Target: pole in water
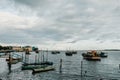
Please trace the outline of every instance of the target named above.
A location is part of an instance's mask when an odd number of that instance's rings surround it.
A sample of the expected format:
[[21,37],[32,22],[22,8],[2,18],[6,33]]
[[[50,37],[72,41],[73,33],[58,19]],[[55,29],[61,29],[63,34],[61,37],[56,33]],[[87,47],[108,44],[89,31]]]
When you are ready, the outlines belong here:
[[81,61],[81,79],[82,77],[82,71],[83,65],[83,61]]
[[62,59],[60,59],[60,70],[59,70],[61,74],[62,72]]
[[12,59],[10,53],[9,54],[9,59],[8,63],[9,73],[11,72],[11,63]]
[[35,63],[37,63],[37,55],[35,55]]
[[119,65],[119,70],[120,68],[120,63]]

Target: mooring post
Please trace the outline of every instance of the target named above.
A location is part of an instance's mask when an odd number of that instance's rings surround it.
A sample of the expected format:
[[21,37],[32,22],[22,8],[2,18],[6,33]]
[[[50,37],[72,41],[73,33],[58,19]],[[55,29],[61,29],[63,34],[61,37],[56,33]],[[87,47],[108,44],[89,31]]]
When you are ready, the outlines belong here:
[[82,73],[83,65],[83,61],[81,61],[81,79],[83,74]]
[[60,67],[59,70],[60,68],[59,72],[62,73],[62,59],[60,59]]
[[37,55],[35,55],[35,64],[37,64]]
[[11,61],[12,61],[10,53],[9,54],[9,59],[8,63],[9,73],[11,72]]
[[120,68],[120,63],[119,65],[119,70]]

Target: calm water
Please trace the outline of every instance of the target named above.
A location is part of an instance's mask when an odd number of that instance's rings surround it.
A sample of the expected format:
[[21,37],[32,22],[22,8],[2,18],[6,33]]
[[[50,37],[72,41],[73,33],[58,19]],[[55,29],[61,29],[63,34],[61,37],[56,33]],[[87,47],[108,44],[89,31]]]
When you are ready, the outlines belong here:
[[[64,51],[59,54],[50,54],[52,53],[48,52],[48,60],[54,62],[54,65],[56,69],[55,71],[44,72],[42,73],[38,73],[34,75],[32,75],[32,71],[28,70],[22,71],[21,68],[21,62],[14,65],[12,65],[12,72],[10,73],[8,73],[8,69],[7,64],[5,60],[5,58],[0,58],[0,79],[5,80],[100,80],[102,77],[102,80],[120,80],[120,71],[119,67],[120,61],[120,51],[111,51],[107,52],[108,54],[108,58],[102,58],[101,61],[87,61],[82,59],[81,53],[85,52],[87,51],[78,51],[78,53],[73,55],[74,56],[66,56]],[[29,61],[27,62],[33,62],[36,60],[34,59],[37,54],[33,53],[29,57]],[[62,69],[62,73],[59,73],[59,67],[60,59],[63,59]],[[82,72],[83,76],[81,79],[81,61],[83,61],[83,65]],[[39,61],[41,61],[41,54],[39,54],[40,57]],[[45,54],[44,56],[46,57],[46,52],[43,53]],[[22,55],[24,53],[18,53]],[[46,60],[46,58],[44,59]]]

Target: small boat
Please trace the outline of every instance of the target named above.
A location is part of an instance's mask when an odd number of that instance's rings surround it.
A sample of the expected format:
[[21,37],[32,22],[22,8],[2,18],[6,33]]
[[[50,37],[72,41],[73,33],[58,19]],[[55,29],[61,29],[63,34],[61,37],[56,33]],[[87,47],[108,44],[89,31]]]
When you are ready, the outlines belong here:
[[24,70],[32,70],[38,68],[42,67],[40,66],[42,65],[22,65],[21,69]]
[[103,52],[102,52],[98,55],[103,58],[104,58],[108,57],[107,53]]
[[42,68],[40,67],[45,65],[48,66],[52,66],[53,64],[53,62],[45,61],[46,62],[34,63],[26,63],[22,64],[22,70],[30,70],[38,68]]
[[60,54],[60,52],[58,51],[53,51],[50,53],[55,54]]
[[46,66],[38,68],[32,70],[33,72],[32,73],[44,72],[49,71],[55,70],[56,69],[52,66]]
[[53,62],[45,61],[45,62],[33,63],[26,63],[22,64],[25,66],[30,65],[53,65]]
[[92,52],[83,53],[82,55],[84,59],[94,61],[100,61],[101,60],[101,56],[100,58],[99,53],[98,55],[96,51],[90,51]]
[[77,54],[77,51],[72,51],[72,54]]
[[70,51],[66,51],[68,52],[65,52],[66,56],[72,56],[74,54]]

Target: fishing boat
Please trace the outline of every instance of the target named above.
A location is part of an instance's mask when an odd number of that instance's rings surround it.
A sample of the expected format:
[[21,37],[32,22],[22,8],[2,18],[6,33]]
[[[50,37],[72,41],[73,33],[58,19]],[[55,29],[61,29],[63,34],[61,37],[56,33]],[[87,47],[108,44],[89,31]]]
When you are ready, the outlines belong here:
[[57,51],[53,51],[50,53],[55,54],[59,54],[61,52]]
[[72,51],[72,54],[77,54],[77,51]]
[[74,54],[70,51],[66,51],[68,52],[65,52],[66,56],[72,56]]
[[104,58],[108,57],[107,53],[103,52],[102,52],[98,55],[103,58]]
[[46,66],[38,68],[32,70],[33,72],[32,73],[44,72],[49,71],[55,70],[56,69],[52,66]]
[[101,59],[101,58],[97,53],[96,51],[90,51],[92,52],[83,53],[82,55],[84,59],[89,60],[96,61],[100,61]]

